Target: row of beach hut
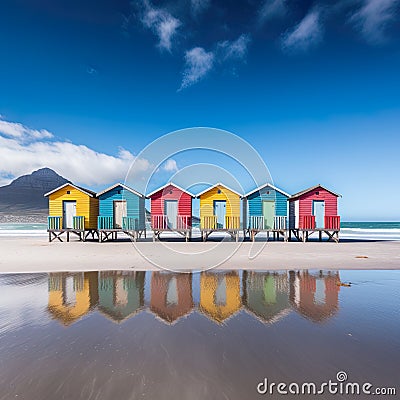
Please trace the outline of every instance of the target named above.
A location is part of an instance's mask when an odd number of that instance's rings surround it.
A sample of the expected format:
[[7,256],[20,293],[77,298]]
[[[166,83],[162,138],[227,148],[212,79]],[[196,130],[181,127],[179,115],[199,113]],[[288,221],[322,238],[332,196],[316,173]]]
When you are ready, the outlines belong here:
[[338,194],[320,185],[314,186],[292,195],[269,183],[265,184],[243,195],[219,182],[196,195],[171,182],[145,195],[122,183],[118,183],[98,193],[70,183],[65,184],[45,194],[49,199],[48,233],[50,241],[57,239],[62,241],[61,235],[66,234],[68,242],[70,234],[74,234],[84,241],[90,236],[98,238],[100,242],[117,238],[118,233],[122,232],[136,240],[146,236],[146,217],[145,198],[150,199],[150,223],[153,234],[153,240],[160,239],[161,234],[168,232],[177,232],[187,240],[191,238],[193,224],[192,205],[194,197],[200,199],[200,229],[202,240],[206,240],[213,232],[225,232],[237,241],[241,231],[253,241],[260,231],[276,239],[283,237],[285,241],[291,240],[292,235],[298,240],[306,241],[312,233],[318,233],[320,241],[324,232],[330,240],[339,241],[340,219],[338,212]]

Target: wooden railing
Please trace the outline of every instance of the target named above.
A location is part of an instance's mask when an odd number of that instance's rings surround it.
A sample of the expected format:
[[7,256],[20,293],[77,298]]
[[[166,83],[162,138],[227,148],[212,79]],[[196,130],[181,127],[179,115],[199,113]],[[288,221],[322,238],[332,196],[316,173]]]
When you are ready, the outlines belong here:
[[217,216],[213,215],[214,216],[203,216],[201,219],[201,229],[206,230],[213,230],[222,229],[235,230],[240,229],[240,216],[225,216],[225,226],[219,226],[222,224],[218,224],[217,220]]
[[177,230],[186,230],[191,229],[192,222],[190,216],[186,216],[178,215],[177,218]]
[[240,229],[240,216],[225,216],[225,229],[231,229],[229,230],[235,229],[233,230]]
[[262,216],[250,216],[249,223],[249,228],[251,229],[261,231],[259,230],[264,230],[264,217]]
[[315,229],[315,216],[300,216],[299,221],[299,229]]
[[152,215],[151,217],[151,221],[152,229],[158,230],[159,229],[165,230],[168,229],[168,220],[166,215]]
[[274,229],[279,230],[286,230],[287,228],[287,217],[285,216],[275,216],[274,219]]
[[84,216],[74,216],[73,219],[73,229],[80,230],[84,230],[85,228],[85,220]]
[[[63,224],[63,218],[60,216],[48,216],[48,229],[51,230],[59,230],[64,229]],[[86,229],[85,228],[85,220],[84,216],[73,216],[73,224],[71,229],[82,230]]]
[[114,227],[113,217],[111,216],[98,216],[98,229],[113,229]]
[[139,219],[135,217],[123,217],[122,222],[122,229],[125,230],[129,231],[130,230],[134,231],[139,230]]
[[340,230],[340,216],[325,216],[324,223],[324,225],[325,229]]
[[201,217],[201,229],[216,229],[217,227],[217,217],[213,215],[214,216],[205,216]]
[[62,229],[62,217],[60,216],[48,216],[48,229],[51,230],[58,230]]
[[267,220],[262,216],[250,216],[249,224],[249,228],[255,230],[266,230],[270,229],[283,230],[287,229],[287,217],[285,216],[275,216],[274,219],[273,226],[267,224]]

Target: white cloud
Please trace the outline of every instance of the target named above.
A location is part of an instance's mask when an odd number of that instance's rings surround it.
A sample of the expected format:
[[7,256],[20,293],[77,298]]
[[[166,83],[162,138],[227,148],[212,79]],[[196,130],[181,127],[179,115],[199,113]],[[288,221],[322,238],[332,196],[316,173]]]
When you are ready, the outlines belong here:
[[173,159],[168,159],[165,164],[164,163],[163,169],[168,172],[174,172],[178,171],[178,167],[176,161]]
[[300,23],[283,35],[282,42],[282,50],[293,52],[305,51],[319,43],[322,39],[322,35],[321,14],[320,10],[314,9],[307,14]]
[[239,38],[233,41],[227,41],[219,42],[218,45],[219,50],[222,52],[222,60],[240,59],[244,59],[247,54],[248,46],[251,40],[250,34],[241,34]]
[[195,16],[206,10],[210,5],[210,0],[191,0],[191,8],[192,12]]
[[[124,179],[127,172],[135,157],[132,153],[121,148],[116,156],[98,152],[84,145],[80,145],[65,141],[56,141],[48,140],[49,136],[39,133],[43,131],[29,130],[28,134],[24,133],[20,134],[22,124],[14,123],[8,123],[8,125],[3,124],[3,128],[0,132],[0,184],[4,185],[9,183],[13,178],[26,174],[43,167],[49,167],[68,179],[76,183],[91,186],[97,186],[111,184]],[[148,160],[138,159],[135,163],[134,175],[138,178],[152,167]],[[30,140],[26,142],[26,134]],[[17,127],[13,131],[11,127]]]
[[163,9],[154,7],[147,1],[143,1],[143,7],[144,7],[142,19],[144,26],[152,30],[157,36],[159,40],[158,46],[162,49],[170,52],[172,48],[172,39],[176,34],[178,29],[182,24],[180,20],[174,17],[167,11]]
[[212,69],[214,64],[215,56],[213,52],[208,52],[204,49],[200,47],[197,47],[185,52],[185,68],[183,73],[183,77],[180,89],[179,90],[186,88],[196,83],[200,80]]
[[351,20],[361,32],[365,39],[371,43],[382,43],[385,39],[385,29],[389,23],[395,19],[399,4],[399,0],[363,0],[363,5],[356,13],[352,15]]
[[51,138],[54,137],[52,133],[44,129],[38,130],[30,128],[22,124],[18,123],[9,122],[4,120],[0,116],[0,134],[10,137],[17,138],[21,140],[27,140]]
[[266,0],[263,4],[259,11],[258,17],[260,22],[262,22],[276,18],[284,16],[288,11],[287,4],[287,0]]

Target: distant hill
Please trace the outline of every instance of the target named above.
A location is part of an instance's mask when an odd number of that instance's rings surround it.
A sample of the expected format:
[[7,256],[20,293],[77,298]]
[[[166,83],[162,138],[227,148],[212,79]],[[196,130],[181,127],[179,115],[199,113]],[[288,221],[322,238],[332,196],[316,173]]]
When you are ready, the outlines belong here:
[[0,214],[5,215],[26,215],[30,213],[37,214],[47,214],[48,204],[48,200],[43,195],[53,189],[70,181],[58,174],[50,168],[43,168],[29,174],[17,178],[8,185],[0,187]]

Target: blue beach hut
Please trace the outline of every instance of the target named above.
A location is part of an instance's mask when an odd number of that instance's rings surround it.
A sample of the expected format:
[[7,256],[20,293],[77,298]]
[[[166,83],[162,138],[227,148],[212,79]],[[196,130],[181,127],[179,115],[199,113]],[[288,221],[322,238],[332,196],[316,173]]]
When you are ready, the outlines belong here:
[[276,187],[270,183],[267,183],[251,191],[243,196],[243,228],[253,241],[256,234],[263,231],[268,232],[273,232],[274,238],[278,238],[281,234],[287,241],[288,200],[291,196],[284,191]]
[[135,240],[141,236],[146,234],[145,223],[145,196],[133,189],[121,183],[118,183],[96,194],[99,201],[99,210],[98,223],[99,241],[110,239],[116,239],[119,232],[125,233],[130,236]]

